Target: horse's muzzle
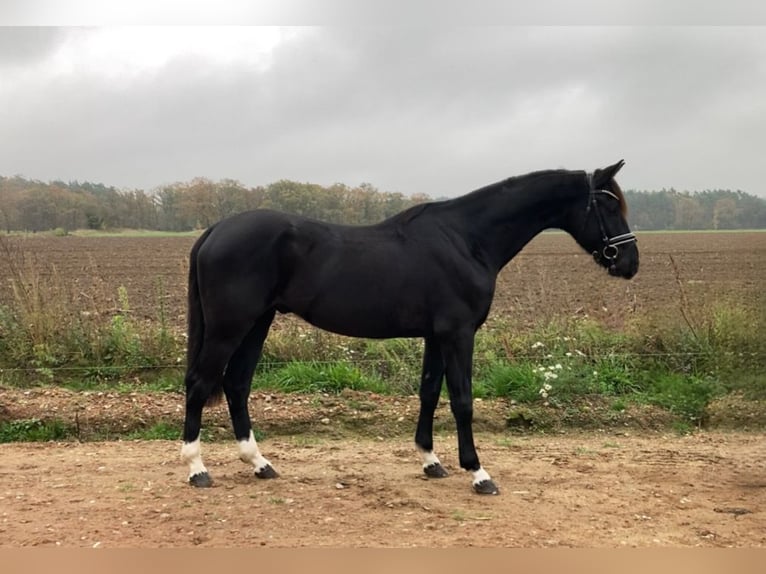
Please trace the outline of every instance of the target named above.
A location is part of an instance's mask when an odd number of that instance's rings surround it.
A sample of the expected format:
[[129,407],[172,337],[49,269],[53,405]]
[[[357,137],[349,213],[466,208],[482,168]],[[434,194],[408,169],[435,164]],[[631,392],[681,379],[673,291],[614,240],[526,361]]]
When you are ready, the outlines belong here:
[[638,252],[634,249],[629,251],[627,250],[617,259],[612,261],[611,264],[607,268],[609,275],[626,279],[630,279],[637,274],[639,266]]
[[637,265],[634,266],[624,271],[619,270],[615,264],[608,267],[608,271],[609,275],[617,277],[621,277],[625,279],[631,279],[637,272]]

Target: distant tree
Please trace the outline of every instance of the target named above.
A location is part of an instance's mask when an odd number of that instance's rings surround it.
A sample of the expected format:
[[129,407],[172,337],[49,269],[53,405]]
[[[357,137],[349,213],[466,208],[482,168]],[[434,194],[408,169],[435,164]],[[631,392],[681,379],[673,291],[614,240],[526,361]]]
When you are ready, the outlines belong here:
[[[382,192],[367,182],[354,187],[339,183],[328,186],[282,179],[267,185],[249,188],[235,180],[227,179],[216,182],[203,178],[163,186],[147,192],[140,190],[120,190],[100,183],[55,181],[47,183],[18,176],[0,177],[0,229],[10,232],[16,230],[41,231],[61,227],[68,230],[79,228],[100,229],[118,227],[180,231],[206,227],[227,216],[247,210],[265,207],[339,223],[368,224],[378,222],[411,206],[432,199],[422,194],[409,197],[397,192]],[[766,199],[737,190],[705,190],[698,192],[679,192],[671,188],[658,191],[625,190],[631,226],[637,230],[668,229],[766,229]]]
[[231,179],[227,179],[219,182],[214,185],[214,190],[216,214],[216,218],[219,220],[234,214],[254,208],[254,204],[251,200],[251,195],[245,187],[239,182]]
[[181,192],[179,198],[179,206],[181,215],[187,226],[189,225],[193,228],[207,228],[219,219],[218,214],[215,187],[212,181],[204,178],[195,178],[192,182],[181,188]]
[[706,224],[705,212],[698,199],[693,197],[688,194],[677,194],[675,197],[675,220],[673,224],[673,229],[686,229],[691,230],[709,228],[710,226]]
[[629,209],[628,216],[631,225],[637,230],[646,230],[667,229],[671,228],[675,219],[675,206],[673,198],[674,191],[666,191],[638,192],[629,190],[624,192]]
[[177,183],[159,188],[154,193],[156,199],[155,204],[158,210],[159,229],[166,231],[186,231],[192,229],[183,218],[181,211],[181,206],[182,184]]
[[738,216],[738,208],[736,199],[728,195],[715,201],[713,209],[712,221],[713,229],[732,229],[736,228]]

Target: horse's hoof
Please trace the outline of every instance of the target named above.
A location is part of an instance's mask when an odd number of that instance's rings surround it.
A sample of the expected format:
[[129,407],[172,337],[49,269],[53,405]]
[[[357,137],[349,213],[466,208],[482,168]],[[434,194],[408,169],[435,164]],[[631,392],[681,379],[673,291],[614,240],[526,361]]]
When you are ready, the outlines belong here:
[[492,480],[487,479],[477,483],[473,484],[473,488],[476,493],[483,495],[499,495],[499,490]]
[[189,484],[195,487],[203,488],[212,487],[212,480],[208,472],[202,472],[189,477]]
[[271,465],[268,465],[259,470],[255,471],[255,476],[260,479],[271,479],[278,478],[279,474],[275,471]]
[[437,462],[424,467],[423,470],[427,477],[432,478],[444,478],[448,476],[447,472],[441,464]]

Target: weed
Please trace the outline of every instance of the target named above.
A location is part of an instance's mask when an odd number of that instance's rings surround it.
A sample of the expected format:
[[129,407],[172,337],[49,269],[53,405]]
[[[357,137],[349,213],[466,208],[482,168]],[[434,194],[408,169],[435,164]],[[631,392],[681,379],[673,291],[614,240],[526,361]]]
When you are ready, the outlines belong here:
[[163,422],[159,422],[147,428],[134,430],[125,435],[125,440],[179,440],[181,436],[181,429],[176,425]]
[[695,429],[695,428],[690,422],[682,420],[677,420],[672,422],[672,427],[676,434],[683,436],[691,434]]
[[662,373],[656,375],[647,393],[648,402],[665,408],[672,412],[681,416],[683,420],[696,424],[701,423],[704,417],[706,407],[713,398],[721,393],[721,387],[716,380],[707,377],[703,378],[691,375],[686,375],[674,373]]
[[365,374],[350,364],[340,362],[326,363],[313,362],[305,363],[294,362],[287,364],[276,369],[267,371],[255,377],[254,384],[257,388],[287,392],[312,393],[340,393],[343,389],[362,390],[383,393],[390,391],[382,380],[372,375]]
[[541,386],[540,378],[537,373],[533,364],[528,362],[512,363],[500,362],[485,369],[482,380],[477,381],[475,395],[481,397],[505,397],[512,398],[519,402],[531,402],[539,400],[539,390]]
[[621,399],[618,398],[613,401],[610,407],[612,411],[617,412],[621,412],[625,411],[627,407],[625,402]]
[[17,442],[39,442],[65,440],[75,436],[75,430],[61,421],[57,420],[44,420],[33,418],[34,419],[13,420],[0,423],[0,443]]

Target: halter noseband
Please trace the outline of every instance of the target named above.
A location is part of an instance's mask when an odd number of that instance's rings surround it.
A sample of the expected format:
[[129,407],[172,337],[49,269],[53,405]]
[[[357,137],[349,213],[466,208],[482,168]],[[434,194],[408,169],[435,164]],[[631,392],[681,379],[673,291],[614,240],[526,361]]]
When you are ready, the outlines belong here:
[[[596,194],[603,194],[611,197],[620,202],[619,197],[610,191],[602,189],[594,189],[592,178],[592,174],[587,174],[587,178],[590,191],[586,212],[585,223],[592,207],[596,215],[602,237],[603,248],[601,253],[605,259],[611,261],[615,260],[619,252],[618,246],[630,243],[637,242],[636,236],[631,232],[611,237],[607,234],[596,198]],[[598,256],[598,251],[593,252],[594,257]]]

